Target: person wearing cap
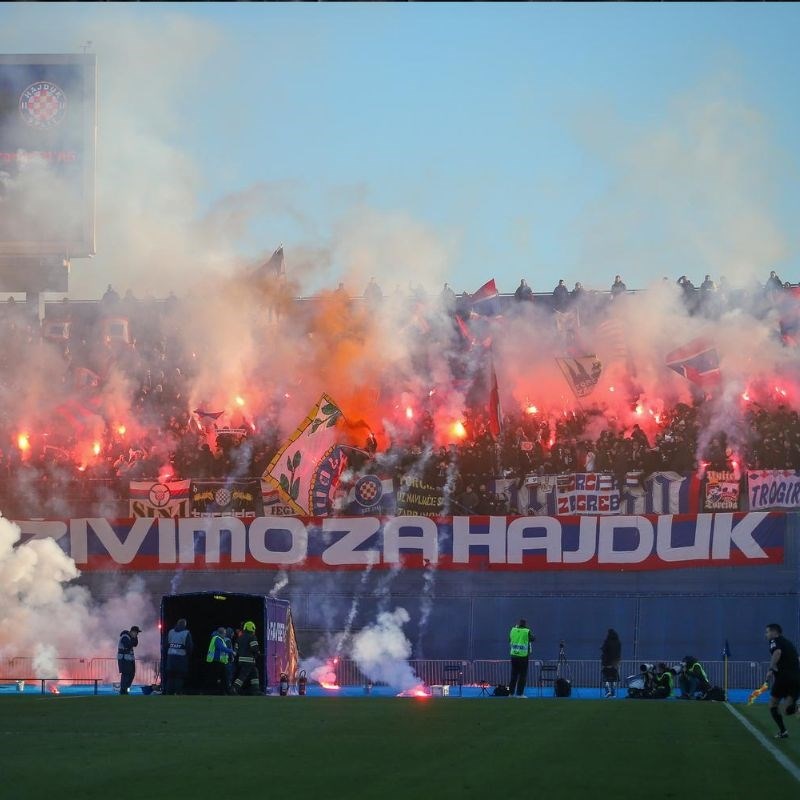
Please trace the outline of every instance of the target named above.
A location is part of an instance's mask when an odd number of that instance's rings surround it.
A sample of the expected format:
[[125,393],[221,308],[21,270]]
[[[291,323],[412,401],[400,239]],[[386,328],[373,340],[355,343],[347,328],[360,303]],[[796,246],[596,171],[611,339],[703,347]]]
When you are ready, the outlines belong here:
[[256,694],[260,693],[259,677],[257,666],[257,660],[260,655],[260,648],[255,633],[255,623],[247,620],[242,626],[242,631],[238,644],[238,666],[237,675],[232,686],[232,693],[237,694],[243,694],[244,686],[248,687],[247,691],[251,694]]
[[118,653],[117,658],[120,677],[120,695],[128,695],[130,686],[131,686],[135,676],[135,658],[134,649],[138,644],[138,635],[141,629],[135,625],[128,630],[123,630],[120,634],[118,645]]

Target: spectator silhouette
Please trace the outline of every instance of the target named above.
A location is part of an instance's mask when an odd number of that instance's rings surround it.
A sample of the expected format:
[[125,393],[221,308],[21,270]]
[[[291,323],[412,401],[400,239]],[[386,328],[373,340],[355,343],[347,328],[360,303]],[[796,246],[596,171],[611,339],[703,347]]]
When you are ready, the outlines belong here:
[[563,311],[569,303],[570,294],[562,278],[558,283],[553,292],[553,296],[554,308],[559,311]]
[[520,283],[515,292],[515,297],[517,301],[532,301],[532,290],[525,279],[521,279]]

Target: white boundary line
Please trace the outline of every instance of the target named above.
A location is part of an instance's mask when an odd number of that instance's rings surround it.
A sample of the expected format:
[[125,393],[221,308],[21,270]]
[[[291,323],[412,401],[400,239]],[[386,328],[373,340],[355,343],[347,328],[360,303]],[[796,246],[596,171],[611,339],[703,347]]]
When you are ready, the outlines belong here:
[[742,724],[777,761],[780,765],[784,767],[796,781],[800,782],[800,767],[796,766],[783,752],[771,742],[737,710],[728,702],[723,703],[728,709]]

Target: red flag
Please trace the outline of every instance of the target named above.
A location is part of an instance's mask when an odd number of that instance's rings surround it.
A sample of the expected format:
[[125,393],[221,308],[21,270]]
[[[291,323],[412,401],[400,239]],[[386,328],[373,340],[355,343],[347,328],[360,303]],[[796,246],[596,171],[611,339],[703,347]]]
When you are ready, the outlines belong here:
[[456,315],[455,319],[460,332],[463,336],[466,341],[471,345],[469,346],[474,346],[476,342],[476,339],[464,321],[460,316]]
[[494,279],[491,279],[482,286],[474,293],[470,296],[473,303],[497,297],[499,293],[496,287]]
[[491,279],[470,296],[471,310],[474,314],[487,317],[497,316],[501,315],[502,309],[499,293],[496,287],[494,279]]
[[703,337],[698,337],[685,345],[672,351],[666,355],[666,363],[668,367],[689,380],[701,386],[712,386],[721,382],[721,377],[718,353],[713,343]]

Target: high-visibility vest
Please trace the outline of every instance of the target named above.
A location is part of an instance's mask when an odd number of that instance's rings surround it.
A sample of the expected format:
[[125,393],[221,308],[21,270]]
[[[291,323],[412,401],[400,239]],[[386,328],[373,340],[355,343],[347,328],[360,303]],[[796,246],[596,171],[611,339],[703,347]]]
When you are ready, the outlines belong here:
[[510,632],[510,652],[511,656],[524,657],[529,655],[529,651],[530,629],[526,628],[521,628],[514,626]]
[[688,672],[696,677],[700,677],[703,681],[708,682],[708,679],[704,669],[700,662],[695,662],[688,671]]
[[[225,644],[224,639],[217,634],[214,634],[211,639],[206,659],[209,663],[215,661],[216,647],[216,643],[218,639],[224,645]],[[227,664],[228,660],[228,654],[222,650],[219,660],[219,663]]]

